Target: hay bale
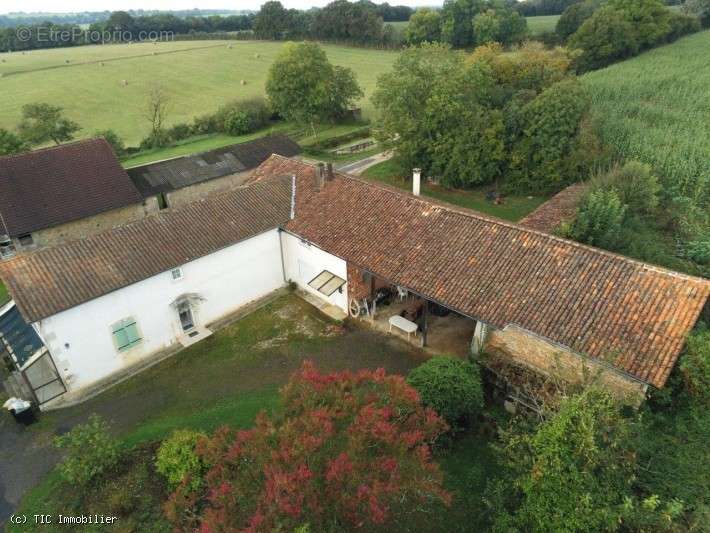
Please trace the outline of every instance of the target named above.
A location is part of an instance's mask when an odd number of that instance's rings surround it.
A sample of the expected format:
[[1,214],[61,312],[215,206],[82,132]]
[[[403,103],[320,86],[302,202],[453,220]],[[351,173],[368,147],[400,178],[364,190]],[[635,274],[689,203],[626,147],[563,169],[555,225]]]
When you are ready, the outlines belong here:
[[244,86],[247,83],[246,80],[242,79],[240,82],[240,84]]
[[105,66],[105,63],[104,62],[100,62],[100,66],[103,67]]
[[260,58],[260,54],[259,53],[255,53],[254,56],[255,59],[259,59]]
[[233,45],[229,44],[231,45],[228,45],[228,49],[233,49]]
[[69,64],[70,62],[69,58],[68,60],[67,58],[65,61],[66,64]]
[[124,87],[128,85],[128,81],[125,79],[124,78],[121,82],[122,86],[124,86]]

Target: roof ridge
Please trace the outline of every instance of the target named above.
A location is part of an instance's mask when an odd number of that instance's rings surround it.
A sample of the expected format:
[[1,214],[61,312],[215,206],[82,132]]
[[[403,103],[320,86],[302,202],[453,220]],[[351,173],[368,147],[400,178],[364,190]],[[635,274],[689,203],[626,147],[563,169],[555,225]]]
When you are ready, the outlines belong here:
[[[31,155],[60,149],[81,144],[88,144],[98,142],[102,142],[110,146],[104,137],[92,137],[90,138],[75,140],[62,144],[51,146],[42,147],[24,152],[2,156],[0,156],[0,163],[7,160],[30,156]],[[111,148],[111,149],[113,153],[113,148]]]
[[[704,283],[710,283],[710,280],[700,276],[695,276],[648,263],[622,255],[548,233],[481,213],[472,209],[465,208],[434,199],[424,198],[382,183],[374,182],[335,170],[335,174],[341,178],[356,182],[368,186],[380,189],[395,195],[405,197],[416,202],[434,206],[460,215],[510,228],[523,233],[539,235],[550,240],[594,252],[605,256],[623,260],[630,263],[638,265],[646,269],[682,279]],[[292,161],[315,168],[316,165],[302,160],[295,160],[274,153],[271,157],[277,157],[281,159]]]

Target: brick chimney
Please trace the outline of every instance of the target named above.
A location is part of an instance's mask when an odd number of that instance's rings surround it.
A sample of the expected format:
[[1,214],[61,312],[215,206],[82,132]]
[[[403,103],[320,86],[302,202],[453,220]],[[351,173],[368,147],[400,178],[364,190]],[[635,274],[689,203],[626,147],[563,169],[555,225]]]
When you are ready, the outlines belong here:
[[421,169],[417,168],[414,168],[413,171],[412,187],[412,191],[413,195],[418,196],[420,195],[421,181]]

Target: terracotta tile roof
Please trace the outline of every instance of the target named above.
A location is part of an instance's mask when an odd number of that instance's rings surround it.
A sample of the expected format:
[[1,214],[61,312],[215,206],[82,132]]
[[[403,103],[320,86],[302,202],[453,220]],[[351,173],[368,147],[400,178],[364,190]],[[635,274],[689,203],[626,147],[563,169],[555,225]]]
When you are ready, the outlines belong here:
[[230,145],[209,151],[131,168],[127,172],[143,196],[147,197],[176,190],[188,186],[255,168],[273,154],[291,157],[300,153],[300,146],[284,134],[262,137],[249,142]]
[[[118,161],[109,144],[103,138],[77,142],[16,155],[0,157],[0,212],[11,236],[16,236],[87,217],[109,210],[141,202],[142,197]],[[0,234],[6,232],[0,223]]]
[[573,220],[577,209],[578,204],[587,186],[583,183],[578,183],[569,186],[561,191],[521,220],[518,223],[523,226],[548,233],[553,233],[563,222],[569,222]]
[[710,281],[676,273],[470,211],[432,202],[388,187],[339,174],[319,192],[315,191],[314,166],[274,155],[254,172],[255,179],[287,175],[297,175],[295,218],[286,224],[285,229],[360,267],[435,300],[469,316],[499,328],[512,323],[585,355],[601,358],[641,381],[661,387],[665,382],[710,293]]
[[291,178],[266,180],[221,194],[214,194],[175,210],[164,211],[84,239],[22,255],[0,264],[0,277],[6,283],[15,302],[25,318],[31,323],[126,286],[166,271],[283,224],[289,219],[292,187]]

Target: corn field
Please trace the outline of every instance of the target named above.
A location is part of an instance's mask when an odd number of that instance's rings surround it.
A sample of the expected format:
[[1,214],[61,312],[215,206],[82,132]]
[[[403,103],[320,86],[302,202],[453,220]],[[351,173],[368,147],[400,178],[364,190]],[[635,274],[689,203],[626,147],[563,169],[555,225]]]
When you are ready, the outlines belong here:
[[672,44],[652,50],[640,56],[585,75],[581,78],[592,95],[594,116],[604,142],[614,147],[625,159],[636,159],[650,164],[654,167],[671,198],[682,198],[701,210],[707,210],[710,203],[710,29],[684,38]]

